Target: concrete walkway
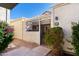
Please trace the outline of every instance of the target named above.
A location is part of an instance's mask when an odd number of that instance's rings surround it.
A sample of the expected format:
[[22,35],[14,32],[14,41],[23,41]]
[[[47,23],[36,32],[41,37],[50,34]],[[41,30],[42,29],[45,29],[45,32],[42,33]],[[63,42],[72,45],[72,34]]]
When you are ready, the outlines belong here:
[[6,53],[1,54],[4,56],[45,56],[52,50],[42,46],[37,46],[39,47],[36,47],[32,49],[24,47],[21,47],[13,50]]

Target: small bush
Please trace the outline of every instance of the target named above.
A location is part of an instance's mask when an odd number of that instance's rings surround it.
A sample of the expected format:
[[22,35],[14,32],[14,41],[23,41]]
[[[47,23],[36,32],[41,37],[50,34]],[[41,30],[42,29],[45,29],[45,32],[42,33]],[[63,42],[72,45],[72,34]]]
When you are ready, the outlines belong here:
[[58,56],[63,54],[62,48],[61,44],[63,43],[63,39],[64,35],[63,31],[61,27],[55,27],[50,29],[46,32],[45,37],[45,43],[46,43],[48,47],[52,49],[51,54],[54,55]]
[[53,48],[57,47],[56,48],[61,45],[62,41],[63,43],[63,38],[64,36],[63,31],[61,27],[55,27],[50,29],[46,32],[45,37],[45,42],[50,48],[55,47]]
[[13,39],[12,40],[13,34],[13,28],[12,28],[5,22],[0,22],[0,52],[4,51],[8,46],[8,45]]
[[75,55],[78,55],[79,57],[79,24],[76,24],[76,25],[72,27],[72,43],[74,47],[75,51]]

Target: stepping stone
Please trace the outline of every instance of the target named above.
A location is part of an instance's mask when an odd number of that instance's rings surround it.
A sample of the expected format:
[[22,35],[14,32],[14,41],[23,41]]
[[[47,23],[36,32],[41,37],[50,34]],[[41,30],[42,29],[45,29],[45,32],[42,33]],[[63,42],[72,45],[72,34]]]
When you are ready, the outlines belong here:
[[26,53],[30,50],[32,50],[30,48],[22,47],[15,49],[6,53],[1,54],[4,56],[22,56],[26,55]]
[[8,45],[8,48],[15,48],[16,46],[16,45],[12,43]]

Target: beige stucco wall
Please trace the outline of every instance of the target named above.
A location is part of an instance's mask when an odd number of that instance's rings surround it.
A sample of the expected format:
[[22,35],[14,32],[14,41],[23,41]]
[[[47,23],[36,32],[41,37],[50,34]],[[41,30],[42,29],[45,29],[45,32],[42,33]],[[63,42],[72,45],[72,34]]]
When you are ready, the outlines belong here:
[[30,42],[34,42],[35,43],[40,44],[40,31],[26,31],[26,27],[25,29],[26,25],[25,26],[26,22],[23,22],[23,40]]
[[40,31],[26,31],[26,22],[28,21],[24,21],[23,24],[23,40],[30,42],[34,42],[35,43],[40,44]]
[[11,22],[11,26],[13,26],[14,30],[14,38],[22,39],[22,21],[16,21],[12,23]]
[[[10,21],[9,21],[10,20],[10,10],[3,7],[0,7],[0,19],[1,21],[6,21],[6,18],[7,18],[7,22],[9,23]],[[7,13],[6,13],[6,10],[7,10]],[[6,14],[7,14],[7,15]]]
[[[60,7],[58,7],[52,10],[52,12],[53,14],[52,14],[52,20],[51,21],[53,22],[51,23],[51,27],[54,27],[52,25],[54,25],[53,23],[55,23],[55,22],[59,22],[59,26],[62,27],[64,31],[64,34],[65,34],[65,38],[64,38],[64,46],[63,46],[65,51],[74,52],[74,50],[73,49],[71,50],[67,48],[73,48],[73,46],[71,45],[72,44],[67,42],[67,40],[72,41],[71,35],[72,36],[72,29],[71,29],[72,25],[71,22],[78,22],[79,21],[79,4],[76,3],[76,4],[74,3],[73,4],[68,4]],[[55,16],[57,16],[60,19],[57,21],[55,20]],[[66,39],[68,39],[66,40]]]
[[32,42],[35,43],[40,44],[40,31],[26,31],[26,22],[30,20],[24,19],[19,19],[10,23],[12,27],[13,25],[14,29],[14,38],[17,38],[28,42]]

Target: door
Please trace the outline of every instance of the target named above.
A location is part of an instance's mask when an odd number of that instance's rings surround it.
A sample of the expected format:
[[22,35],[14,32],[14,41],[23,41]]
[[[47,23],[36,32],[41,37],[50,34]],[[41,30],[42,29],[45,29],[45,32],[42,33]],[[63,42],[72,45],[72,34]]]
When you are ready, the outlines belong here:
[[41,25],[41,36],[40,34],[41,38],[41,44],[44,45],[45,44],[44,39],[45,34],[48,30],[50,28],[50,24],[43,24],[45,25]]

